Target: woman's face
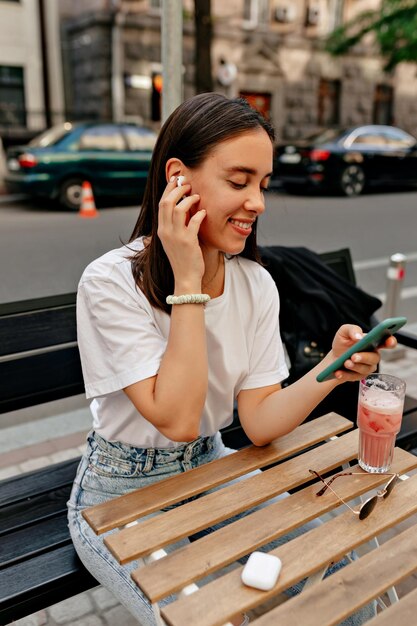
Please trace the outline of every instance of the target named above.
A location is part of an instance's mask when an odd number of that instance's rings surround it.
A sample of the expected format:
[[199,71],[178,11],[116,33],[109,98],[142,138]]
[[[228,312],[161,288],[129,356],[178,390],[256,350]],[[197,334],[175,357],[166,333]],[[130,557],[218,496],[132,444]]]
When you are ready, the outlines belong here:
[[218,144],[199,167],[186,171],[186,179],[191,185],[191,193],[200,194],[200,201],[195,210],[205,209],[207,214],[200,227],[199,239],[203,248],[220,250],[233,255],[241,252],[251,231],[252,224],[265,209],[264,192],[267,187],[272,170],[273,156],[273,146],[268,134],[260,128],[242,134]]

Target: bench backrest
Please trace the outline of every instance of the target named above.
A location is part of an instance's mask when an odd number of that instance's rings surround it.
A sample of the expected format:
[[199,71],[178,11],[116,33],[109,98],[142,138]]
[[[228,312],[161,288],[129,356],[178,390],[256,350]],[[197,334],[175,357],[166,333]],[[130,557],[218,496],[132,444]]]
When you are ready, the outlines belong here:
[[3,413],[83,393],[84,387],[76,335],[76,316],[75,312],[76,294],[72,293],[0,305],[0,413]]
[[342,278],[354,285],[356,285],[356,281],[350,249],[348,248],[318,254],[322,261],[331,269]]
[[[77,344],[76,325],[76,293],[66,294],[5,304],[0,304],[0,413],[3,413],[83,393],[84,387]],[[349,249],[343,249],[320,255],[323,261],[337,273],[351,282],[355,282],[353,267]]]

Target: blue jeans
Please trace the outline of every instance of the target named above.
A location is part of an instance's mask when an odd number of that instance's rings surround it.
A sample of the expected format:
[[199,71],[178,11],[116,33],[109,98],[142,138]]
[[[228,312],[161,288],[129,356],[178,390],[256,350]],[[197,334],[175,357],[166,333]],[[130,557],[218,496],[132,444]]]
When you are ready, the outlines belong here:
[[[101,503],[235,452],[225,447],[219,433],[211,437],[199,438],[193,442],[169,449],[135,448],[119,442],[108,442],[96,433],[92,432],[88,435],[86,451],[80,462],[68,506],[69,529],[76,550],[83,564],[101,584],[112,592],[117,598],[136,618],[144,626],[156,626],[152,609],[148,601],[131,578],[130,573],[139,566],[137,561],[121,566],[110,553],[103,542],[104,537],[114,531],[97,536],[80,514],[83,509]],[[375,615],[374,602],[343,622],[343,626],[359,626]],[[320,522],[312,522],[264,546],[263,550],[268,551],[309,530]],[[232,522],[250,513],[246,512],[220,523],[198,535],[205,534]],[[345,559],[329,567],[326,576],[346,565],[348,561]],[[302,589],[303,581],[288,590],[288,595],[294,595]],[[166,549],[167,553],[189,542],[184,540]],[[173,600],[172,596],[159,604],[162,605]],[[251,512],[269,504],[265,503],[251,510]],[[289,494],[283,494],[274,500],[284,498]],[[243,480],[246,476],[235,480]]]

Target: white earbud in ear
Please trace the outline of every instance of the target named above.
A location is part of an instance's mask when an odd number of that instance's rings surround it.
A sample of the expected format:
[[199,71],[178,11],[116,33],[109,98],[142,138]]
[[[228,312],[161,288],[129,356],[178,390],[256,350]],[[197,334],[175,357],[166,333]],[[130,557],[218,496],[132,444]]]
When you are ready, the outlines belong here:
[[185,176],[181,176],[183,175],[177,177],[177,187],[179,187],[183,185],[185,180]]

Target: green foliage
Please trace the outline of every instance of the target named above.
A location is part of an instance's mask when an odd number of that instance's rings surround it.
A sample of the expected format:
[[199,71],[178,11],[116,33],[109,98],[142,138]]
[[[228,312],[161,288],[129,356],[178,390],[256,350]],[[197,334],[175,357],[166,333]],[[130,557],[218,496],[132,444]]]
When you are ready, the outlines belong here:
[[379,47],[381,54],[386,58],[385,70],[390,71],[399,63],[406,61],[411,62],[417,62],[417,0],[382,0],[380,9],[376,11],[370,11],[362,12],[355,18],[343,26],[336,29],[328,38],[326,44],[327,51],[334,55],[341,55],[345,54],[361,41],[365,35],[372,32]]

